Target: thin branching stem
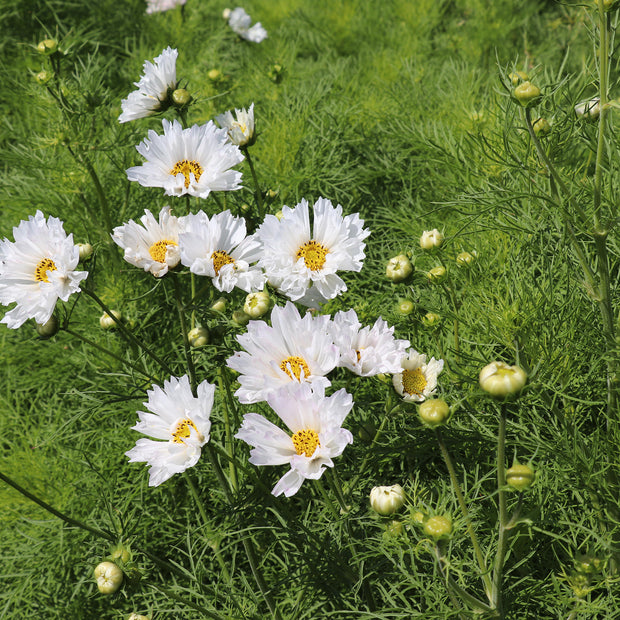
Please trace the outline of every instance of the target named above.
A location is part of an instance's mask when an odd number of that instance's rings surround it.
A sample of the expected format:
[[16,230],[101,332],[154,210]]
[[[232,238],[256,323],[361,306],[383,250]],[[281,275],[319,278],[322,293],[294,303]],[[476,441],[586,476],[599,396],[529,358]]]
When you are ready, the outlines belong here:
[[197,398],[197,381],[195,368],[191,348],[189,344],[187,322],[185,316],[185,309],[183,305],[181,288],[176,273],[171,273],[174,289],[175,299],[181,328],[184,351],[188,373],[189,373],[190,383],[193,396]]

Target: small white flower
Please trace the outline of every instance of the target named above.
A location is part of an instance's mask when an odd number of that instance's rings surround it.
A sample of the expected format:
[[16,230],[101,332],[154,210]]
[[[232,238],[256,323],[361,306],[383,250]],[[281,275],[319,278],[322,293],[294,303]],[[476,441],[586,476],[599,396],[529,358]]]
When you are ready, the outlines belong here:
[[398,393],[402,396],[405,401],[414,402],[422,402],[436,390],[437,384],[437,378],[439,374],[443,369],[444,361],[433,358],[427,363],[425,354],[421,354],[411,348],[409,354],[401,360],[402,372],[394,375],[392,379],[394,387]]
[[264,268],[269,282],[292,300],[307,306],[314,307],[337,296],[347,288],[343,280],[337,275],[337,271],[360,271],[365,257],[363,240],[370,234],[357,213],[342,217],[342,207],[338,204],[335,208],[329,200],[319,197],[313,208],[313,228],[311,233],[308,201],[304,199],[293,209],[284,206],[282,219],[268,214],[257,233],[264,246],[264,253],[260,265]]
[[169,206],[164,206],[160,212],[158,222],[149,210],[145,210],[145,214],[140,219],[141,225],[132,220],[121,226],[114,228],[112,238],[124,251],[124,259],[131,264],[149,272],[156,277],[161,277],[180,263],[179,238],[179,218],[171,215]]
[[131,167],[127,171],[127,176],[130,181],[136,181],[146,187],[163,187],[166,195],[180,196],[188,194],[202,198],[207,198],[211,191],[221,191],[236,190],[240,188],[241,173],[230,168],[240,163],[244,159],[238,147],[228,142],[228,134],[226,130],[217,128],[212,121],[200,126],[196,125],[184,130],[178,121],[169,122],[166,118],[162,121],[164,134],[160,135],[149,129],[148,137],[135,148],[147,161],[140,166]]
[[248,110],[244,108],[235,110],[235,118],[230,110],[216,117],[215,120],[220,126],[228,131],[230,141],[238,146],[249,146],[253,144],[255,140],[253,102]]
[[234,216],[228,210],[214,215],[211,219],[202,211],[184,217],[184,231],[179,236],[182,264],[188,267],[195,274],[211,277],[214,285],[219,291],[231,292],[235,286],[247,292],[263,288],[265,279],[262,270],[255,265],[261,256],[261,245],[256,236],[246,236],[246,224],[243,218]]
[[333,342],[328,330],[329,316],[313,317],[309,312],[302,318],[294,305],[288,302],[284,308],[275,306],[271,315],[272,327],[263,321],[249,321],[247,333],[237,336],[237,340],[246,350],[237,352],[227,360],[227,365],[241,374],[238,379],[241,387],[235,393],[241,403],[253,403],[266,400],[268,396],[279,388],[292,382],[299,383],[308,382],[312,384],[330,385],[330,381],[325,377],[337,364],[339,357],[339,350]]
[[67,301],[71,294],[80,291],[79,283],[89,275],[86,271],[74,271],[79,261],[79,248],[73,242],[72,234],[67,235],[60,220],[50,216],[47,221],[41,211],[37,211],[35,216],[30,216],[28,221],[22,220],[18,226],[13,228],[14,242],[4,239],[0,243],[0,303],[6,305],[16,302],[16,307],[6,313],[1,322],[13,329],[19,328],[27,320],[31,318],[40,324],[45,324],[51,317],[58,299]]
[[138,440],[135,447],[125,453],[130,462],[146,462],[150,466],[149,486],[158,486],[177,473],[181,473],[198,462],[202,447],[208,442],[211,423],[209,419],[213,404],[215,387],[204,380],[197,388],[197,397],[193,396],[188,377],[184,376],[180,378],[172,377],[164,383],[163,389],[156,385],[148,393],[148,401],[144,405],[150,413],[138,411],[139,422],[131,428],[157,440],[143,438]]
[[146,11],[147,14],[152,14],[154,13],[167,11],[176,7],[177,6],[181,6],[185,4],[187,0],[146,0],[148,5]]
[[228,21],[229,25],[234,32],[242,38],[251,42],[259,43],[267,38],[267,32],[260,22],[253,25],[250,17],[243,8],[237,7],[228,13]]
[[372,327],[362,327],[355,312],[352,308],[348,312],[341,311],[336,314],[331,325],[331,330],[334,341],[340,350],[340,360],[338,365],[347,368],[356,374],[362,376],[372,376],[382,373],[397,373],[401,371],[401,361],[409,344],[408,340],[394,339],[394,327],[388,327],[385,321],[379,317]]
[[179,51],[168,47],[152,62],[146,61],[143,66],[143,74],[138,82],[134,83],[138,90],[131,92],[121,103],[122,112],[118,120],[122,123],[146,117],[158,112],[167,101],[169,93],[177,87],[176,72],[176,62]]
[[313,388],[307,384],[292,384],[267,397],[268,403],[292,434],[286,432],[257,413],[245,414],[241,428],[235,436],[252,446],[249,462],[257,466],[290,464],[291,469],[278,482],[272,490],[273,495],[290,497],[298,491],[305,479],[320,479],[326,467],[333,467],[332,458],[341,455],[347,445],[353,443],[353,436],[341,426],[353,405],[352,396],[342,389],[325,398],[323,385],[318,385]]

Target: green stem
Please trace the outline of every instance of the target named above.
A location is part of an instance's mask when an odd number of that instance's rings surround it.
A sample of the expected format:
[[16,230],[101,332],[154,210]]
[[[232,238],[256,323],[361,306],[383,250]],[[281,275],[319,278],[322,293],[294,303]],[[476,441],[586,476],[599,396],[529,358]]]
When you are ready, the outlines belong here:
[[232,396],[230,392],[230,386],[223,376],[226,371],[225,367],[218,368],[217,379],[220,392],[224,395],[222,401],[222,408],[224,417],[225,429],[226,450],[230,455],[229,468],[231,485],[235,494],[238,490],[238,480],[236,464],[236,460],[234,456],[234,445],[230,418],[229,413],[229,404],[232,400]]
[[253,163],[251,156],[247,147],[240,147],[247,160],[250,170],[252,176],[255,189],[255,197],[257,204],[258,208],[259,222],[263,219],[264,215],[263,206],[263,200],[262,195]]
[[216,620],[226,620],[226,617],[218,614],[207,609],[193,602],[187,597],[180,596],[168,588],[163,588],[154,584],[150,584],[153,588],[167,597],[191,608],[201,613],[206,617]]
[[174,372],[170,368],[165,361],[164,361],[142,342],[128,329],[120,319],[116,317],[112,311],[107,306],[92,290],[85,288],[80,289],[98,304],[106,314],[112,318],[121,332],[126,336],[128,340],[140,348],[156,362],[160,365],[163,370],[171,376],[174,376]]
[[171,274],[172,278],[177,309],[179,316],[186,362],[189,375],[191,388],[193,396],[197,398],[197,384],[196,373],[191,350],[188,338],[188,331],[185,316],[185,309],[182,302],[182,293],[176,272]]
[[340,520],[341,516],[336,507],[329,496],[323,484],[320,478],[314,481],[316,487],[317,487],[327,506],[335,520]]
[[257,562],[256,556],[252,539],[243,537],[242,541],[253,576],[269,608],[274,620],[281,620],[281,616],[279,611],[272,600],[270,592],[265,582]]
[[605,145],[605,133],[607,116],[608,90],[609,56],[608,16],[603,7],[603,0],[599,0],[598,3],[600,40],[599,45],[599,117],[594,186],[594,228],[596,233],[600,232],[600,221],[604,149]]
[[486,566],[484,556],[470,518],[468,509],[464,499],[452,461],[439,429],[434,429],[444,461],[448,470],[452,485],[465,522],[473,546],[474,552],[480,571],[486,594],[491,603],[492,597],[493,585]]

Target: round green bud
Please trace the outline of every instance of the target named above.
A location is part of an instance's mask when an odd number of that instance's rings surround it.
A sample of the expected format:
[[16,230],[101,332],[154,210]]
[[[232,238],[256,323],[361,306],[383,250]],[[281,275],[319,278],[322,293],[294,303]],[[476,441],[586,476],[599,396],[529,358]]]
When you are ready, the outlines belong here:
[[227,306],[227,302],[226,298],[222,297],[220,297],[212,304],[211,309],[218,312],[223,312],[225,311]]
[[113,562],[106,561],[100,563],[94,570],[94,575],[99,591],[103,594],[111,594],[117,591],[120,587],[123,581],[123,571]]
[[513,93],[516,100],[524,107],[532,107],[537,103],[541,96],[541,92],[539,88],[528,81],[526,81],[516,86]]
[[450,417],[450,409],[447,403],[442,399],[427,399],[418,406],[418,414],[422,422],[429,427],[436,427],[446,424]]
[[49,71],[43,70],[42,70],[35,75],[35,79],[39,84],[43,85],[50,81],[50,80],[53,76],[53,73]]
[[386,267],[386,277],[393,282],[400,282],[406,279],[413,271],[412,265],[408,257],[404,254],[401,254],[390,259]]
[[531,486],[535,478],[535,472],[530,466],[516,463],[506,470],[506,481],[509,486],[519,491],[523,491]]
[[273,189],[268,189],[265,196],[272,200],[278,195],[278,191]]
[[389,538],[396,538],[402,534],[404,530],[404,527],[402,522],[395,520],[393,520],[386,524],[386,528],[385,535]]
[[533,123],[533,129],[536,135],[543,136],[548,135],[551,131],[551,127],[549,123],[545,118],[542,117],[538,119]]
[[437,266],[428,271],[427,275],[429,282],[434,283],[439,283],[443,281],[446,277],[447,273],[445,267],[441,266]]
[[129,547],[122,544],[118,544],[117,546],[113,548],[110,554],[109,559],[115,562],[119,561],[123,564],[131,561],[132,557],[131,551]]
[[220,81],[223,79],[223,75],[221,71],[218,69],[212,69],[207,72],[207,76],[211,81],[216,82]]
[[57,51],[58,47],[58,42],[54,39],[46,39],[39,42],[37,46],[37,51],[42,54],[49,55]]
[[411,517],[414,524],[422,527],[427,518],[427,515],[421,511],[415,511],[412,515]]
[[509,78],[513,86],[517,86],[521,83],[529,80],[528,74],[523,71],[516,71],[509,74]]
[[422,322],[425,327],[432,328],[436,327],[441,321],[441,317],[437,314],[432,312],[427,312],[422,318]]
[[460,253],[456,257],[456,262],[457,266],[462,267],[470,266],[475,261],[476,257],[476,251],[469,252],[465,251]]
[[201,326],[197,326],[188,332],[188,339],[190,346],[195,347],[200,347],[209,344],[209,333],[207,329]]
[[370,494],[370,502],[372,509],[380,515],[386,516],[397,512],[405,504],[405,493],[403,489],[399,484],[389,486],[381,486],[373,487]]
[[452,531],[452,523],[450,518],[446,516],[435,516],[427,518],[423,525],[423,533],[437,540],[448,538]]
[[179,107],[187,106],[191,102],[192,98],[191,94],[186,89],[182,88],[181,89],[177,89],[173,91],[172,96],[172,100],[175,105]]
[[53,336],[58,332],[59,328],[59,323],[56,317],[53,314],[46,323],[40,324],[36,323],[36,330],[39,336],[43,339],[47,339]]
[[233,322],[241,326],[246,326],[249,321],[251,317],[242,310],[238,310],[233,312],[232,317]]
[[480,372],[479,377],[479,381],[481,388],[492,396],[502,399],[518,394],[525,385],[527,378],[525,371],[517,366],[512,366],[500,361],[495,361],[483,368]]
[[398,313],[404,316],[411,314],[414,309],[415,305],[411,300],[403,299],[399,299],[397,309]]

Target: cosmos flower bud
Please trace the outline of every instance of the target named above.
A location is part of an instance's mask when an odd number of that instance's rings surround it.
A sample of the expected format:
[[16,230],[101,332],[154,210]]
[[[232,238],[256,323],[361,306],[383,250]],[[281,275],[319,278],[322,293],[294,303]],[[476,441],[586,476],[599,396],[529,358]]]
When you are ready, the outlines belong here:
[[600,98],[596,97],[591,99],[587,101],[582,102],[576,105],[574,109],[577,116],[584,118],[588,120],[594,120],[598,118],[600,114]]
[[600,558],[590,553],[577,553],[574,558],[574,564],[576,572],[583,574],[593,574],[600,573],[605,567],[607,562],[604,558]]
[[87,259],[92,255],[93,251],[93,246],[89,243],[78,243],[77,245],[79,252],[79,258],[81,262]]
[[273,304],[268,292],[263,291],[247,294],[243,310],[248,316],[254,319],[261,317],[269,311]]
[[[100,319],[100,324],[101,328],[107,330],[112,329],[116,327],[116,322],[108,313],[104,312]],[[120,311],[114,310],[110,310],[113,316],[120,320],[122,316]]]
[[241,326],[247,325],[251,317],[242,310],[238,310],[233,312],[232,317],[233,322]]
[[279,211],[275,213],[275,217],[280,221],[281,221],[283,217],[283,213],[282,210],[279,210]]
[[40,324],[36,324],[36,330],[39,336],[43,339],[47,339],[51,337],[57,333],[59,329],[59,323],[56,317],[53,314],[46,323]]
[[383,537],[390,538],[396,538],[401,535],[404,531],[404,527],[402,522],[395,520],[393,520],[386,524],[386,529]]
[[513,86],[517,86],[522,82],[530,80],[527,73],[523,71],[516,71],[509,74],[509,78]]
[[603,8],[603,10],[607,12],[612,10],[618,6],[618,0],[602,0]]
[[223,312],[226,310],[227,302],[226,298],[222,297],[220,297],[212,304],[211,309],[218,312]]
[[191,94],[185,88],[181,88],[173,91],[172,96],[172,100],[174,104],[178,107],[182,107],[186,106],[191,102],[192,98]]
[[441,317],[437,314],[432,312],[427,312],[422,318],[422,322],[425,327],[432,328],[436,327],[441,321]]
[[382,516],[390,515],[398,511],[405,504],[405,493],[403,489],[399,484],[389,486],[383,486],[373,487],[370,494],[370,503],[373,510]]
[[212,69],[207,72],[207,76],[211,81],[216,82],[222,80],[223,76],[222,72],[218,69],[214,68],[215,69]]
[[397,310],[400,314],[405,316],[411,314],[414,308],[414,304],[411,300],[403,299],[399,299],[398,303]]
[[47,83],[53,76],[53,73],[45,70],[42,70],[35,75],[35,79],[39,84],[43,85]]
[[427,515],[421,511],[415,511],[412,515],[412,520],[414,524],[422,527],[427,517]]
[[500,361],[494,361],[486,366],[480,371],[479,382],[482,389],[494,397],[502,399],[517,394],[525,385],[527,378],[526,372],[518,366],[512,366]]
[[413,269],[412,265],[408,257],[404,254],[401,254],[390,259],[386,268],[386,277],[394,282],[400,282],[404,280],[412,273]]
[[541,96],[541,92],[539,88],[528,81],[525,81],[515,87],[513,93],[516,100],[524,107],[532,107],[537,103]]
[[281,80],[283,68],[281,64],[275,62],[270,68],[268,72],[268,76],[273,82],[277,83]]
[[94,570],[94,575],[99,591],[103,594],[112,594],[119,589],[123,581],[123,573],[117,564],[109,561],[99,563]]
[[58,42],[54,39],[46,39],[39,42],[37,46],[37,51],[42,54],[48,55],[52,54],[57,51],[58,47]]
[[523,491],[533,484],[535,477],[535,471],[527,465],[515,463],[506,472],[506,481],[509,486],[519,491]]
[[452,531],[452,524],[451,519],[447,516],[438,515],[438,516],[429,517],[423,524],[423,533],[437,540],[448,538]]
[[456,262],[457,266],[462,267],[469,266],[475,261],[476,257],[476,251],[469,252],[465,251],[460,253],[456,257]]
[[147,616],[142,615],[135,612],[133,613],[132,613],[128,616],[127,620],[149,620],[151,619]]
[[209,333],[207,329],[201,326],[197,326],[188,332],[188,339],[190,346],[195,347],[199,347],[208,344],[209,340]]
[[447,274],[445,267],[441,266],[437,266],[428,271],[427,275],[429,282],[434,283],[438,283],[442,282],[445,278]]
[[229,8],[225,8],[222,13],[222,16],[224,20],[228,20],[230,16],[231,12],[231,9]]
[[549,134],[551,130],[551,127],[549,123],[546,119],[542,117],[538,119],[533,123],[533,129],[537,136],[544,136]]
[[437,427],[443,425],[449,420],[450,414],[450,409],[447,403],[442,399],[427,399],[418,406],[418,414],[422,422],[429,427]]
[[419,242],[420,246],[423,250],[429,250],[440,247],[444,239],[444,235],[436,229],[429,231],[424,231],[421,237]]

